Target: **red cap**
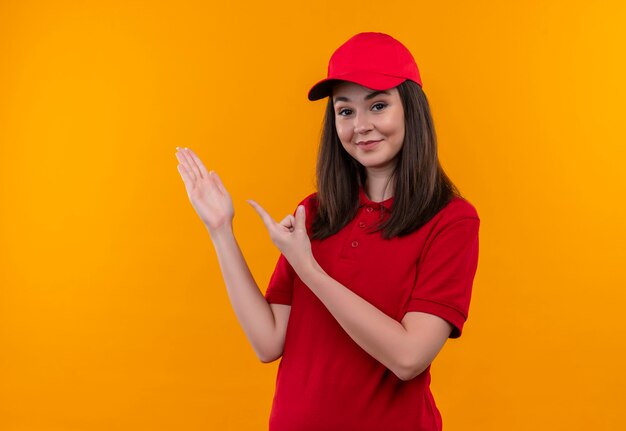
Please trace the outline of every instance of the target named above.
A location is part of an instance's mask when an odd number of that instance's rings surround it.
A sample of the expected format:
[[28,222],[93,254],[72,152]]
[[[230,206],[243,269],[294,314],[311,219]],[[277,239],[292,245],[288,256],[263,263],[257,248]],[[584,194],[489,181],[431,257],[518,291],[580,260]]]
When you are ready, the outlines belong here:
[[394,87],[409,79],[422,86],[421,80],[416,62],[408,49],[398,41],[387,34],[375,32],[365,32],[357,34],[349,39],[334,52],[329,61],[327,78],[318,82],[309,90],[308,99],[312,101],[321,99],[331,94],[333,85],[339,81],[349,81],[374,90],[386,90]]

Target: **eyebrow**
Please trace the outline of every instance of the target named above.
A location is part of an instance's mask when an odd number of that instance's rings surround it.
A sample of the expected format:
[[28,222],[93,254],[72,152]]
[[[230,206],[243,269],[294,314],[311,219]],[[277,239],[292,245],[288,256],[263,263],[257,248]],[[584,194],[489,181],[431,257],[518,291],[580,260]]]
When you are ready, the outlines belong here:
[[[364,98],[365,100],[369,100],[381,94],[389,95],[391,94],[387,91],[384,90],[380,91],[375,91],[369,94]],[[351,100],[349,98],[342,96],[334,98],[333,103],[335,103],[339,101],[343,101],[348,102]]]

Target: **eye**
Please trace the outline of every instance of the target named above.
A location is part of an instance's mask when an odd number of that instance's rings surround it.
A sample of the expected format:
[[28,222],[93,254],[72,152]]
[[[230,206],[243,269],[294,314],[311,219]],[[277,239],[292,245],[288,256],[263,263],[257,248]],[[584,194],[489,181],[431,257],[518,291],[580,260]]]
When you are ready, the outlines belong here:
[[351,114],[353,112],[350,109],[346,108],[339,110],[338,115],[342,116],[346,116]]
[[382,110],[383,109],[388,105],[386,104],[381,102],[377,102],[379,103],[376,103],[372,106],[373,110],[378,111]]

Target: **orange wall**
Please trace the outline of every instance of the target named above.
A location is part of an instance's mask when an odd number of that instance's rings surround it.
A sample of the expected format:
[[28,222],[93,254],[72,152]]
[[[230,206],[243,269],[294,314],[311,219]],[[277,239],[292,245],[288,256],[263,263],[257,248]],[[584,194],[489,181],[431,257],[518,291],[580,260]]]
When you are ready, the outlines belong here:
[[221,175],[236,202],[235,230],[253,273],[264,291],[278,253],[246,199],[255,198],[279,220],[314,188],[314,162],[324,103],[306,101],[307,88],[325,75],[326,62],[334,48],[358,31],[386,31],[405,43],[415,55],[433,111],[444,168],[481,215],[481,250],[470,314],[462,339],[449,341],[433,365],[433,391],[447,431],[614,430],[626,428],[623,414],[626,350],[625,326],[620,317],[626,295],[625,128],[624,2],[542,1],[508,2],[464,2],[366,1],[356,2],[180,2],[34,2],[0,2],[0,430],[265,430],[278,362],[264,365],[257,360],[230,307],[209,237],[189,203],[176,167],[175,146],[188,146]]

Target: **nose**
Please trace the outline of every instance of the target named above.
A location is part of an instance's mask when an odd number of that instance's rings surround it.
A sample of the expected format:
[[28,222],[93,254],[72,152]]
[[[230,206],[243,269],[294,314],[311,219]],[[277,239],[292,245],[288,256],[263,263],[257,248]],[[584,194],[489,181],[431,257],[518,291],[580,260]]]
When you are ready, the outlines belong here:
[[357,134],[364,134],[372,130],[373,128],[368,116],[365,114],[361,114],[356,116],[355,115],[354,132]]

